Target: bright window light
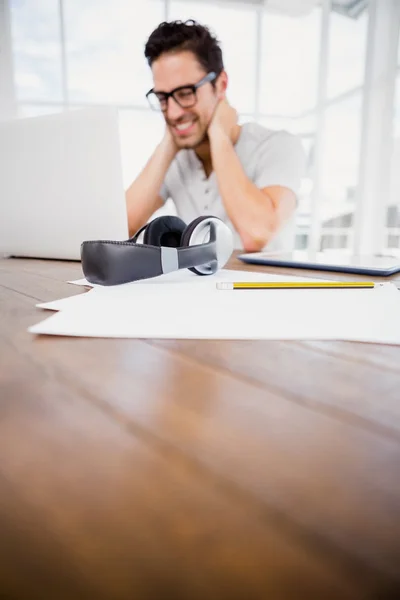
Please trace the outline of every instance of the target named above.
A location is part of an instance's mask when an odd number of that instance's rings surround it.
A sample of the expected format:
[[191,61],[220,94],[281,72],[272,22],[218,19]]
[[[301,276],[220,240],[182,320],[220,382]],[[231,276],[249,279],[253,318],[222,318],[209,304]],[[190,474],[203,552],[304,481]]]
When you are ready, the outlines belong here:
[[61,54],[59,19],[59,0],[32,0],[25,2],[18,0],[11,0],[11,28],[14,72],[17,101],[56,101],[62,101]]
[[153,29],[164,19],[165,13],[164,2],[160,0],[152,0],[142,1],[139,8],[136,2],[129,0],[69,0],[64,3],[69,93],[71,100],[78,102],[103,102],[121,104],[147,105],[145,94],[152,86],[151,72],[144,55],[144,44]]
[[333,97],[343,93],[362,84],[364,80],[367,39],[368,17],[368,12],[366,11],[357,19],[353,19],[343,15],[333,12],[330,14],[330,27],[329,46],[328,83],[327,87],[328,93],[328,97]]
[[307,15],[300,17],[292,17],[264,12],[262,20],[262,41],[261,64],[262,73],[260,95],[260,112],[270,114],[282,116],[296,116],[305,111],[314,109],[317,101],[317,86],[321,21],[321,9],[317,8]]
[[229,78],[228,98],[240,113],[253,113],[255,108],[256,54],[256,34],[257,16],[254,7],[244,7],[231,5],[225,6],[203,2],[197,2],[172,0],[170,6],[170,20],[178,19],[182,20],[193,19],[209,27],[221,42],[222,50],[224,55],[225,65]]

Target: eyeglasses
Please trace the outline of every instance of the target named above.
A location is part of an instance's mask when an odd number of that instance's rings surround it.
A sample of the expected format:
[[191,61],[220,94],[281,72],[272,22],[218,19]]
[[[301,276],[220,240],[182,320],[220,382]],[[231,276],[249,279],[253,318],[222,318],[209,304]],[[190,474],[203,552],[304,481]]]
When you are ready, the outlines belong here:
[[176,103],[183,108],[191,108],[196,104],[197,100],[197,94],[196,96],[197,89],[206,83],[215,80],[217,76],[215,72],[210,72],[196,84],[181,86],[169,92],[158,92],[153,89],[149,91],[146,95],[150,105],[153,110],[163,111],[167,111],[169,97],[173,97]]

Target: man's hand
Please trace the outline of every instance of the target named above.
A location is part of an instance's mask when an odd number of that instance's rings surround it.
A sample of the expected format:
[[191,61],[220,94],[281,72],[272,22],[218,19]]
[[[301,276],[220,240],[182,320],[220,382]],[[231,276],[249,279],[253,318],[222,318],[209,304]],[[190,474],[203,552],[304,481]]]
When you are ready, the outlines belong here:
[[236,127],[238,123],[238,118],[237,111],[230,105],[225,97],[218,101],[217,105],[211,118],[208,130],[210,139],[221,134],[225,135],[233,142],[235,137]]
[[160,143],[160,145],[168,157],[172,160],[178,152],[180,150],[176,144],[168,125],[166,125],[164,135]]

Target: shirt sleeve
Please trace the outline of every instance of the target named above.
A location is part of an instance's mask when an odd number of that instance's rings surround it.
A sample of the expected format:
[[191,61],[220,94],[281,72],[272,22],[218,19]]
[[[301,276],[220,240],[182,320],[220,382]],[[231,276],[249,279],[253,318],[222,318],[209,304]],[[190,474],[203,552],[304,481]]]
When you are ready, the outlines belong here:
[[302,179],[305,175],[306,163],[306,157],[303,145],[298,137],[286,131],[280,131],[275,133],[261,144],[258,148],[254,182],[259,189],[270,186],[281,186],[291,189],[297,197]]

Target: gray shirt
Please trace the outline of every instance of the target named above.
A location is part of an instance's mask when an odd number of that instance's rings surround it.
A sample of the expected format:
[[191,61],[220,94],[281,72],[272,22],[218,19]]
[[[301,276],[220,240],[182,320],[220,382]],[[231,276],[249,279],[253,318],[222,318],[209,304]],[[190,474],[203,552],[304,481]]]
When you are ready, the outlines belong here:
[[[305,153],[299,138],[285,131],[277,131],[268,129],[254,122],[242,124],[240,135],[234,149],[248,178],[259,188],[270,186],[283,186],[292,190],[297,196],[305,166]],[[236,249],[243,247],[240,238],[229,219],[218,189],[217,178],[214,170],[207,179],[201,162],[193,149],[179,151],[171,164],[164,181],[160,194],[165,202],[170,197],[175,204],[177,215],[187,223],[201,215],[213,215],[220,218],[233,230]],[[294,245],[294,216],[280,228],[280,230],[266,247],[267,250],[290,250]]]

